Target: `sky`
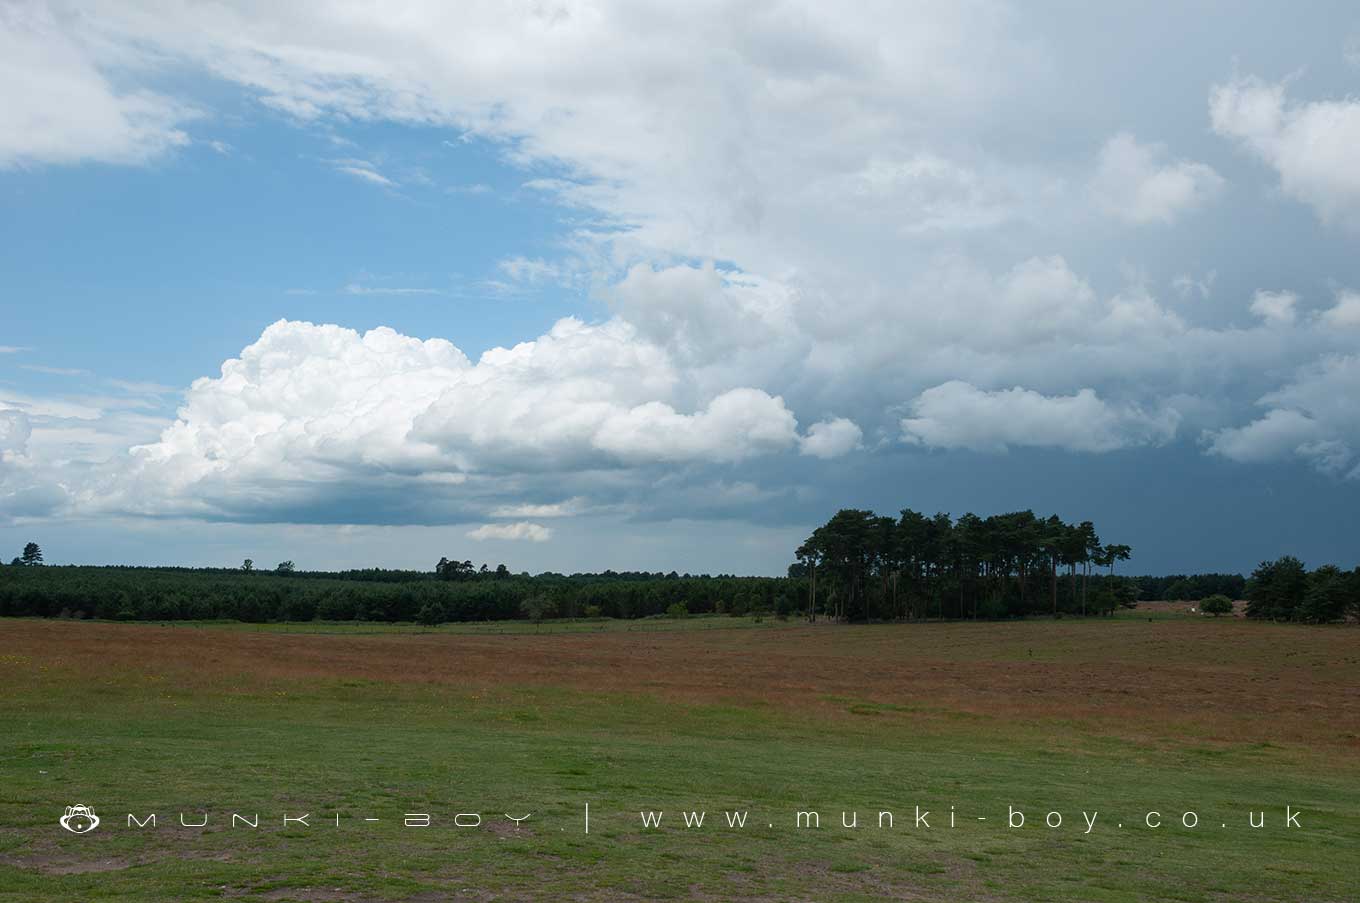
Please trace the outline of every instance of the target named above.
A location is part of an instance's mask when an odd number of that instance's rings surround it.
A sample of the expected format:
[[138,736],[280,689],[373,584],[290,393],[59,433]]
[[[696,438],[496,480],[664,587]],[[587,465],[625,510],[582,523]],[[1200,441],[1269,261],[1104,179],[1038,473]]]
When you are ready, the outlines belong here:
[[294,560],[300,568],[429,567],[442,556],[536,572],[628,569],[777,575],[812,529],[841,507],[990,514],[1026,508],[1094,522],[1103,539],[1133,546],[1132,572],[1241,571],[1281,554],[1352,567],[1360,555],[1360,12],[1350,3],[1187,2],[1158,10],[1127,2],[699,3],[44,3],[0,2],[0,556],[38,540],[49,562],[213,565]]

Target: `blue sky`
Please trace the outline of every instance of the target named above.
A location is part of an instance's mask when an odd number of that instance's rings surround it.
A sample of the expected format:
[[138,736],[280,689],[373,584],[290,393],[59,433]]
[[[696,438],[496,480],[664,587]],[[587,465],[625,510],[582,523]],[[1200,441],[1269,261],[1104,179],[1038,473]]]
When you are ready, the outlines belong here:
[[777,574],[808,531],[840,506],[988,513],[1027,507],[1093,521],[1108,539],[1133,545],[1135,571],[1245,569],[1278,553],[1353,565],[1360,440],[1360,16],[1349,5],[1187,4],[1154,14],[1137,4],[933,3],[842,11],[791,3],[703,4],[412,5],[397,17],[376,8],[148,2],[122,6],[19,2],[0,11],[0,324],[0,550],[38,539],[51,561],[213,564],[293,558],[301,567],[426,566],[444,554],[532,570],[626,568]]

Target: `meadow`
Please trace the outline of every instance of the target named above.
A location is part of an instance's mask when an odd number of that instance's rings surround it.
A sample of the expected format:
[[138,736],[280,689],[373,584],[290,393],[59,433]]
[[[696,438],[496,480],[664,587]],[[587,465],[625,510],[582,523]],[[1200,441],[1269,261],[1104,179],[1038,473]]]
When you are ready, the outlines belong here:
[[[1352,901],[1360,865],[1360,633],[1352,626],[1310,627],[1170,612],[1121,612],[1113,618],[845,626],[725,617],[462,625],[162,623],[3,619],[0,634],[0,900],[469,900],[516,899],[1236,901]],[[62,831],[56,818],[77,802],[91,806],[103,822],[84,836]],[[159,816],[156,828],[128,826],[127,814]],[[819,812],[821,827],[797,827],[796,812]],[[260,817],[260,828],[230,824],[231,813]],[[430,828],[405,825],[406,814],[430,814]],[[681,813],[703,811],[704,827],[686,827]],[[642,812],[660,812],[661,828],[644,827]],[[480,825],[455,828],[454,817],[476,814]],[[1008,827],[1011,808],[1024,812],[1025,827]],[[747,812],[746,827],[727,827],[734,812]],[[1299,815],[1299,827],[1285,827],[1286,806]],[[308,825],[281,820],[309,812]]]

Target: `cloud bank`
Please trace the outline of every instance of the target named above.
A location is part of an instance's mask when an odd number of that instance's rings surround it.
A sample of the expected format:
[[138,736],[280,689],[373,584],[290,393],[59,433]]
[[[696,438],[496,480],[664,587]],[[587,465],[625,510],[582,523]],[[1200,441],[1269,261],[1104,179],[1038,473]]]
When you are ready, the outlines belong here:
[[[456,312],[444,339],[280,320],[211,376],[194,381],[169,425],[87,397],[2,404],[0,490],[26,511],[63,510],[252,521],[482,524],[480,538],[546,540],[540,520],[600,505],[715,509],[766,503],[789,488],[766,474],[890,447],[992,453],[1027,447],[1093,455],[1200,438],[1206,454],[1243,463],[1291,458],[1341,478],[1354,475],[1360,424],[1346,401],[1360,389],[1354,353],[1360,296],[1343,288],[1329,306],[1287,285],[1248,286],[1206,313],[1215,277],[1178,276],[1169,297],[1133,266],[1113,277],[1125,235],[1165,234],[1170,245],[1243,194],[1220,174],[1244,151],[1285,198],[1308,205],[1328,227],[1350,228],[1360,213],[1360,104],[1289,97],[1292,86],[1248,75],[1188,88],[1219,157],[1159,132],[1112,121],[1065,153],[1048,153],[1033,125],[1054,114],[1056,41],[1043,41],[1014,4],[983,1],[877,5],[851,12],[821,4],[714,3],[700,15],[675,4],[596,3],[415,5],[398,16],[381,6],[155,2],[70,14],[46,5],[9,5],[0,14],[0,70],[18,90],[0,117],[0,168],[25,169],[95,163],[147,166],[182,153],[208,115],[191,95],[169,96],[161,75],[185,70],[232,87],[255,109],[309,131],[386,122],[492,148],[525,191],[571,212],[555,259],[515,254],[489,266],[516,285],[580,286],[592,311],[471,359],[458,346]],[[338,171],[337,186],[382,199],[411,184],[402,165],[379,168],[356,152],[317,164]],[[345,295],[437,295],[433,287],[351,284]],[[1086,233],[1116,248],[1094,262]]]

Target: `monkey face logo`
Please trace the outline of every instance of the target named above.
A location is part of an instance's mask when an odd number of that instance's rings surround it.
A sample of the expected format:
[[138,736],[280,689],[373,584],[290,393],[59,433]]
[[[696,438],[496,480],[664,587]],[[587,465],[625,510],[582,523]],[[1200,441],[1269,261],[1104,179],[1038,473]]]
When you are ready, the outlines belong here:
[[59,820],[60,825],[66,830],[76,834],[82,834],[90,832],[98,826],[100,820],[87,805],[80,804],[66,808],[65,813]]

